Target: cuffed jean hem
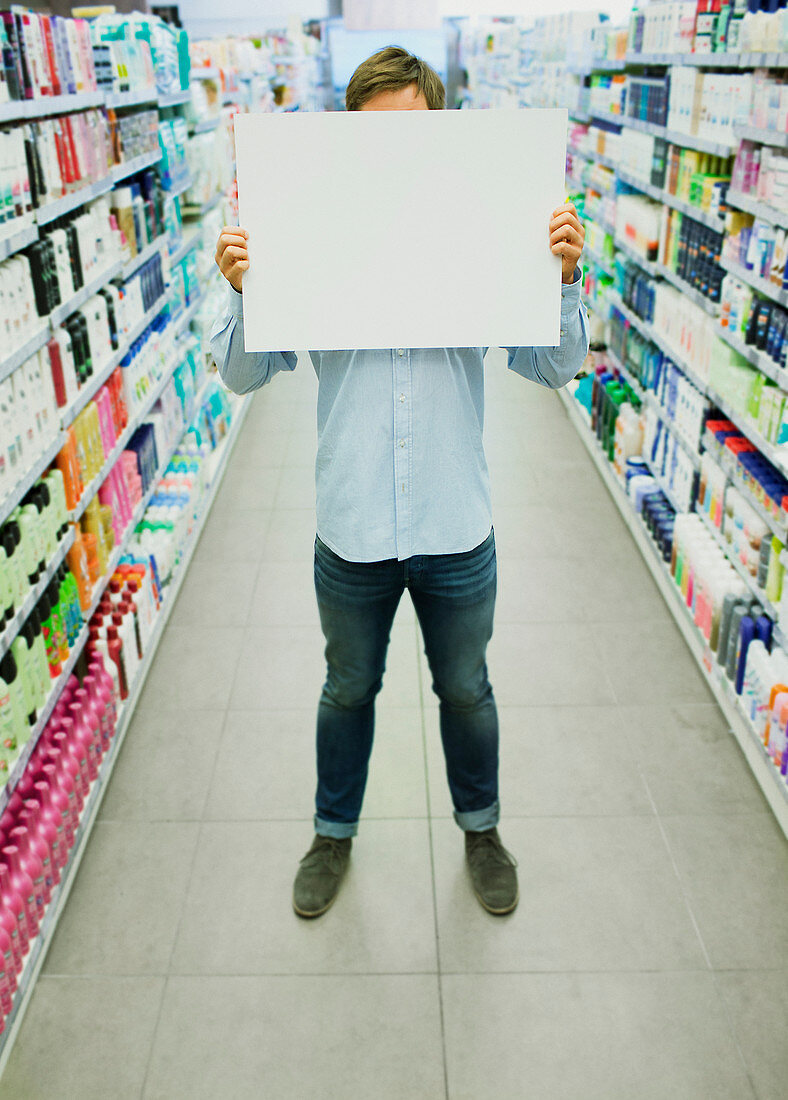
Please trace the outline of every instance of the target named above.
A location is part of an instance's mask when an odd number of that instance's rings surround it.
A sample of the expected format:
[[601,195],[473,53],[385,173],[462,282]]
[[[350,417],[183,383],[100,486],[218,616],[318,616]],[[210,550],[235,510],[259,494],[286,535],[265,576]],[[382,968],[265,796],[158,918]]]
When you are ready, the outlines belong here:
[[463,831],[481,832],[496,827],[500,819],[500,803],[497,799],[493,804],[483,810],[468,812],[453,812],[454,820]]
[[322,819],[315,815],[314,820],[314,827],[317,834],[335,839],[344,839],[356,836],[358,832],[358,822],[352,823],[330,822]]

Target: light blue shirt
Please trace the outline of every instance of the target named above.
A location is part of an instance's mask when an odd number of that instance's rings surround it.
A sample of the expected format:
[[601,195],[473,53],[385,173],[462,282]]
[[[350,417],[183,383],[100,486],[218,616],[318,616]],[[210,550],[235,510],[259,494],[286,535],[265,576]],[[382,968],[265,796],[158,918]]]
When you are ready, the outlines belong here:
[[[461,553],[476,547],[488,536],[492,523],[489,477],[482,441],[484,406],[484,348],[396,349],[309,352],[318,379],[316,484],[317,532],[324,543],[344,560],[364,562],[409,558],[414,555]],[[579,372],[588,350],[588,320],[581,298],[579,269],[572,284],[562,286],[560,345],[556,348],[536,347],[508,348],[508,367],[525,378],[551,388],[563,387]],[[231,390],[242,395],[266,384],[280,371],[293,371],[298,358],[294,352],[248,353],[244,350],[242,296],[228,286],[229,304],[212,329],[211,349],[222,379]]]

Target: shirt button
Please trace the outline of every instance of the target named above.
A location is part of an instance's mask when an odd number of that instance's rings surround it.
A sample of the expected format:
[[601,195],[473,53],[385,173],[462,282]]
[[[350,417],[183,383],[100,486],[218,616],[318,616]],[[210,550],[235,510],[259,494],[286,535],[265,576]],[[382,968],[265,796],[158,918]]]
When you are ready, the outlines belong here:
[[405,403],[406,399],[406,397],[404,393],[399,396],[400,403]]
[[398,349],[398,355],[399,357],[403,357],[404,355],[404,349]]
[[398,440],[398,444],[400,448],[404,448],[407,442],[403,439]]

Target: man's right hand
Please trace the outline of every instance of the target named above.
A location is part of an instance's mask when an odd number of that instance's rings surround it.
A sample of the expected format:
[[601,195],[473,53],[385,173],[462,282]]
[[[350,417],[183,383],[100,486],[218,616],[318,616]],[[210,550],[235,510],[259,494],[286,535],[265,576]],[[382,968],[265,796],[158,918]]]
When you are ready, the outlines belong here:
[[215,256],[215,260],[222,274],[239,294],[242,290],[242,280],[243,272],[249,269],[249,263],[247,247],[248,233],[242,228],[235,226],[224,226],[218,240]]

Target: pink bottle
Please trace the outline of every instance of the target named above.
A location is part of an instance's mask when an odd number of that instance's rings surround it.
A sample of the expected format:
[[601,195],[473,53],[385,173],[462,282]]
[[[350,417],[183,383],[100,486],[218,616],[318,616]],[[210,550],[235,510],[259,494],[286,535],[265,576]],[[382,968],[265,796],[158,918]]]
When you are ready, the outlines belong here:
[[[36,795],[40,802],[58,818],[63,829],[63,838],[62,845],[66,860],[74,842],[74,836],[78,821],[78,816],[75,797],[70,797],[58,774],[57,765],[53,762],[49,762],[40,769],[41,778],[35,784]],[[61,855],[61,867],[65,860]]]
[[[24,825],[18,825],[11,831],[10,844],[18,848],[20,864],[32,880],[39,928],[47,905],[51,899],[51,878],[49,889],[47,885],[47,879],[51,866],[51,854],[46,846]],[[46,860],[42,852],[42,848],[45,849]]]
[[68,760],[69,756],[75,767],[74,778],[75,786],[80,804],[80,813],[81,813],[89,788],[89,781],[87,761],[87,750],[81,741],[74,735],[73,724],[71,718],[64,718],[61,724],[62,728],[53,734],[50,740],[51,746],[59,748],[64,755],[66,765],[70,767]]
[[54,747],[49,747],[42,762],[41,770],[44,774],[44,778],[48,778],[47,767],[50,763],[54,767],[56,779],[69,799],[69,817],[72,829],[75,831],[79,823],[82,808],[84,804],[75,774],[78,769],[74,758],[66,752]]
[[28,804],[38,816],[40,827],[45,833],[49,842],[53,857],[55,870],[55,882],[59,883],[61,876],[60,872],[68,860],[68,849],[65,822],[68,812],[67,799],[65,807],[62,811],[55,805],[49,785],[41,782],[41,790],[34,790],[35,797],[26,801],[21,820],[25,823],[29,823],[28,814]]
[[62,825],[60,833],[50,814],[46,813],[42,804],[36,799],[31,798],[26,801],[19,819],[20,825],[27,827],[31,834],[45,849],[50,862],[48,866],[39,846],[39,854],[44,862],[50,896],[53,889],[59,884],[61,877],[60,870],[62,865],[60,849],[62,832]]
[[83,683],[84,687],[87,692],[98,721],[101,735],[101,757],[105,754],[109,747],[114,733],[114,709],[109,691],[99,677],[91,671],[85,677]]
[[23,866],[19,849],[16,845],[5,845],[0,851],[0,856],[7,866],[11,885],[15,891],[22,899],[26,932],[29,939],[33,938],[37,935],[39,925],[34,882]]
[[21,973],[24,957],[29,946],[24,925],[23,900],[11,889],[6,866],[0,864],[0,925],[9,936],[16,975]]
[[96,774],[91,773],[92,779],[96,778],[101,761],[103,749],[101,723],[100,717],[91,697],[86,688],[81,688],[75,694],[75,701],[69,708],[71,716],[77,730],[81,727],[79,734],[85,742],[89,752],[88,761],[92,759]]
[[0,925],[0,1015],[7,1017],[13,1009],[13,995],[18,985],[16,967],[10,938],[6,930]]
[[112,736],[114,736],[117,724],[117,709],[119,705],[119,684],[116,686],[113,674],[115,667],[109,658],[98,652],[92,652],[89,656],[88,670],[90,675],[96,676],[106,698],[106,705],[110,708]]

